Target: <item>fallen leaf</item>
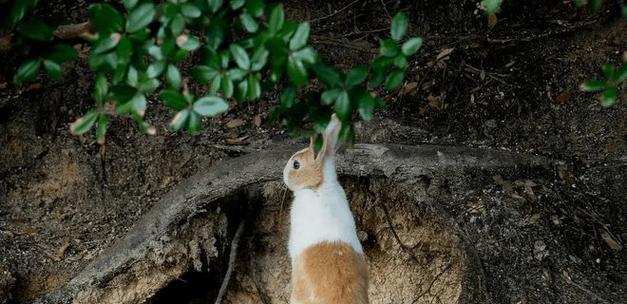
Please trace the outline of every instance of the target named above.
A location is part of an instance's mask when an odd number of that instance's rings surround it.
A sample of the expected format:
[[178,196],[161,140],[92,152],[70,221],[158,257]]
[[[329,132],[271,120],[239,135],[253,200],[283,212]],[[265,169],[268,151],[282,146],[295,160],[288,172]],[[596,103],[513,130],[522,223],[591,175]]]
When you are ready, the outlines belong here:
[[399,95],[404,96],[408,95],[411,96],[415,96],[416,94],[416,89],[418,85],[418,83],[416,82],[408,82],[410,83],[405,83],[399,92]]
[[65,238],[62,243],[57,249],[52,257],[54,261],[61,261],[67,249],[69,248],[70,244],[70,240],[67,238]]
[[254,116],[253,122],[255,126],[260,127],[262,122],[261,114],[256,114],[258,115]]
[[448,49],[444,49],[437,55],[436,60],[438,61],[442,59],[448,59],[446,58],[453,52],[455,48],[446,48]]
[[42,88],[43,87],[41,83],[33,83],[29,85],[25,90],[26,91],[38,90]]
[[497,14],[490,14],[488,17],[488,26],[491,30],[497,23],[498,19],[496,15]]
[[430,95],[427,98],[429,107],[433,108],[434,109],[438,109],[438,110],[443,108],[443,102],[440,96],[434,97],[436,96]]
[[228,138],[225,140],[226,144],[231,145],[237,145],[242,143],[250,136],[241,136],[243,137],[233,138]]
[[600,235],[610,248],[616,251],[619,251],[623,249],[623,247],[618,241],[613,238],[611,234],[610,234],[606,231],[602,231],[604,232]]
[[566,103],[571,100],[572,96],[571,92],[567,90],[563,92],[558,95],[553,99],[553,103],[558,105],[562,105]]
[[226,126],[229,128],[234,128],[239,127],[245,124],[245,121],[241,119],[233,119],[228,122],[227,122]]

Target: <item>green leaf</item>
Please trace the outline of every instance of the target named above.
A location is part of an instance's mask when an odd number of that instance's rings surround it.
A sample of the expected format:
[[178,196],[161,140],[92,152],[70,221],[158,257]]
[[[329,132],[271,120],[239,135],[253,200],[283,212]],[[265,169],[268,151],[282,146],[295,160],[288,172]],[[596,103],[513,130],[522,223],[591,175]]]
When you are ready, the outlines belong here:
[[14,82],[17,84],[21,84],[22,82],[34,80],[37,76],[40,68],[40,60],[30,60],[21,65],[18,69],[14,77]]
[[112,87],[111,90],[114,99],[119,103],[125,103],[131,99],[137,92],[137,89],[126,84],[122,83],[123,84],[118,84]]
[[143,118],[145,112],[146,106],[146,100],[144,95],[140,93],[134,95],[131,99],[124,103],[116,105],[116,113],[130,113],[138,115]]
[[193,77],[198,81],[202,83],[206,83],[218,75],[218,71],[217,70],[213,68],[208,66],[201,65],[193,68],[192,73]]
[[343,120],[347,120],[350,116],[350,107],[351,109],[350,102],[350,101],[348,93],[349,92],[344,91],[340,92],[336,100],[335,105],[335,111],[340,119]]
[[627,64],[622,64],[619,68],[614,74],[614,77],[613,81],[617,84],[619,84],[627,79]]
[[285,109],[290,109],[294,105],[296,96],[296,88],[292,86],[288,86],[288,87],[284,89],[280,99],[281,101],[281,107]]
[[245,0],[230,0],[229,4],[230,4],[231,9],[235,10],[240,8],[245,4]]
[[601,7],[603,3],[603,0],[590,0],[590,9],[591,7],[592,11],[597,12]]
[[289,79],[297,86],[301,86],[306,83],[308,79],[306,70],[303,64],[300,60],[294,58],[294,57],[290,56],[288,60],[287,67],[287,71]]
[[188,106],[188,102],[184,96],[176,90],[171,89],[167,89],[160,92],[160,97],[165,103],[169,108],[179,111],[187,107]]
[[263,14],[265,5],[263,0],[247,0],[246,3],[246,10],[256,17],[261,17]]
[[16,28],[19,33],[29,38],[34,40],[45,41],[51,41],[53,38],[52,33],[53,29],[46,24],[43,20],[37,17],[34,17],[24,22],[20,22]]
[[312,64],[316,62],[316,54],[312,47],[307,47],[293,53],[293,57],[299,60],[307,63]]
[[185,16],[189,18],[197,18],[201,16],[201,10],[193,4],[191,3],[184,3],[181,7],[181,13]]
[[133,52],[133,47],[131,42],[130,39],[129,39],[125,37],[121,39],[116,48],[116,54],[118,58],[118,60],[122,63],[129,63]]
[[393,40],[387,39],[385,40],[381,40],[380,43],[380,55],[387,57],[394,57],[399,53],[399,49],[397,45]]
[[139,83],[138,90],[143,93],[148,94],[152,93],[160,85],[160,81],[154,78],[148,78],[143,81]]
[[487,15],[490,15],[495,13],[499,11],[503,0],[483,0],[481,3],[481,7],[483,8]]
[[90,21],[96,32],[101,35],[105,36],[110,34],[114,32],[121,32],[124,27],[124,19],[120,13],[114,8],[108,4],[104,3],[94,4],[89,7],[89,11]]
[[613,105],[616,101],[618,94],[618,89],[615,87],[611,87],[606,89],[603,93],[601,97],[601,105],[604,107],[609,107]]
[[225,112],[228,110],[228,104],[221,97],[215,96],[207,96],[202,98],[201,98],[194,103],[193,106],[194,111],[198,113],[203,116],[209,116],[211,117],[216,116]]
[[312,66],[312,68],[317,77],[322,82],[329,87],[333,87],[337,86],[341,83],[340,74],[333,68],[327,65],[321,64],[317,64]]
[[373,70],[371,79],[368,85],[372,88],[379,86],[385,79],[384,69],[380,68],[379,69],[375,68]]
[[408,66],[408,62],[407,59],[404,54],[400,54],[395,57],[394,57],[393,61],[394,65],[398,67],[399,68],[404,69]]
[[135,87],[138,85],[139,81],[139,74],[137,70],[137,69],[132,66],[130,66],[128,70],[127,77],[127,83],[131,86]]
[[70,125],[70,130],[72,134],[76,135],[80,135],[85,133],[90,130],[96,121],[98,117],[98,113],[94,110],[87,112],[83,117],[82,117],[77,120]]
[[200,42],[197,38],[193,36],[189,36],[184,34],[177,37],[176,42],[179,47],[184,50],[188,51],[192,51],[196,49],[200,46]]
[[37,2],[37,0],[22,0],[18,1],[13,1],[13,6],[10,13],[9,20],[9,25],[14,25],[24,17],[26,13],[34,8]]
[[246,70],[250,69],[250,60],[248,55],[245,49],[240,46],[236,44],[231,44],[229,48],[230,51],[238,66],[242,69]]
[[240,15],[240,20],[245,30],[250,33],[255,33],[258,29],[258,24],[251,15],[247,13],[244,13]]
[[178,14],[172,19],[172,20],[170,24],[170,30],[173,36],[177,36],[182,33],[185,27],[185,19],[182,15]]
[[128,16],[126,27],[127,32],[132,33],[136,32],[145,28],[152,22],[154,18],[156,13],[155,9],[154,4],[150,3],[143,3],[131,11],[131,12]]
[[189,109],[184,109],[175,114],[175,115],[169,125],[171,130],[176,132],[177,131],[181,129],[187,122],[189,116],[191,112]]
[[609,80],[613,79],[615,71],[615,67],[610,64],[605,64],[602,66],[602,70],[604,75],[607,80]]
[[367,92],[366,92],[360,97],[359,102],[358,111],[360,115],[364,120],[368,120],[372,119],[375,105],[375,99]]
[[350,86],[354,86],[359,84],[363,82],[366,78],[368,75],[368,68],[365,66],[361,65],[352,69],[347,73],[346,80],[346,85]]
[[597,80],[590,80],[580,85],[580,89],[583,91],[588,92],[600,91],[606,88],[606,86],[605,82]]
[[398,88],[401,84],[404,78],[404,72],[401,70],[396,70],[391,73],[390,73],[386,79],[385,84],[385,88],[388,90],[394,90]]
[[219,8],[223,5],[223,0],[208,0],[208,3],[209,7],[213,13],[217,12]]
[[401,48],[402,49],[402,53],[407,56],[410,56],[416,53],[418,49],[422,46],[423,40],[423,39],[419,37],[415,37],[408,40],[404,43],[403,44]]
[[235,97],[238,101],[242,101],[245,100],[248,94],[248,82],[245,80],[242,81],[238,83],[237,89],[235,93]]
[[93,54],[101,54],[107,52],[117,46],[117,45],[121,39],[121,38],[120,34],[115,33],[108,36],[103,39],[98,40],[93,46],[91,50],[92,55]]
[[138,2],[138,0],[123,0],[123,3],[126,9],[129,10],[133,9]]
[[213,95],[217,94],[217,93],[221,86],[222,76],[215,76],[217,77],[213,78],[210,87],[210,93]]
[[289,43],[289,48],[294,51],[299,50],[304,47],[307,43],[309,38],[310,32],[310,25],[308,22],[304,22],[300,24],[299,25],[296,31],[291,39]]
[[108,92],[108,82],[106,77],[103,73],[99,73],[96,77],[95,81],[94,90],[94,97],[98,105],[102,105]]
[[[156,60],[162,60],[164,57],[162,50],[162,48],[156,45],[150,45],[152,46],[148,47],[148,53]],[[165,42],[164,45],[165,47]]]
[[269,54],[269,53],[265,48],[261,47],[254,52],[252,57],[251,60],[252,64],[251,65],[251,70],[255,71],[259,71],[260,70],[266,65]]
[[178,68],[174,65],[173,64],[169,64],[167,68],[166,75],[166,79],[169,84],[175,88],[180,88],[181,82],[181,75]]
[[105,140],[107,125],[109,119],[109,115],[107,114],[100,114],[98,120],[96,133],[96,137],[98,144],[103,145],[105,142]]
[[248,92],[248,96],[251,100],[259,98],[261,95],[261,88],[259,79],[253,74],[248,75],[248,88],[249,88]]
[[342,91],[341,89],[332,89],[330,90],[324,91],[321,95],[321,100],[323,105],[331,105],[335,103],[335,101],[339,95]]
[[393,40],[398,41],[403,38],[407,31],[408,25],[408,17],[404,14],[399,12],[393,17],[391,27],[391,36]]
[[274,7],[271,11],[269,19],[269,29],[271,33],[275,33],[279,31],[283,26],[284,22],[284,14],[283,5],[279,4],[275,6]]
[[150,78],[154,78],[160,75],[164,70],[166,66],[166,62],[162,60],[163,61],[157,61],[149,65],[146,71],[147,76]]
[[221,80],[221,90],[225,97],[229,98],[233,96],[234,90],[234,86],[233,82],[230,77],[224,76],[223,76]]
[[71,61],[76,59],[77,53],[75,49],[68,45],[64,44],[55,44],[50,51],[45,54],[45,58],[53,61],[60,64],[66,62]]
[[230,79],[234,81],[238,81],[244,78],[248,72],[240,69],[235,68],[228,71],[227,70],[227,75]]
[[46,71],[53,79],[57,80],[61,79],[62,74],[60,65],[50,60],[44,60],[43,63],[44,67]]
[[189,113],[187,129],[189,130],[190,134],[194,135],[199,133],[201,129],[201,119],[200,114],[194,111],[192,111]]

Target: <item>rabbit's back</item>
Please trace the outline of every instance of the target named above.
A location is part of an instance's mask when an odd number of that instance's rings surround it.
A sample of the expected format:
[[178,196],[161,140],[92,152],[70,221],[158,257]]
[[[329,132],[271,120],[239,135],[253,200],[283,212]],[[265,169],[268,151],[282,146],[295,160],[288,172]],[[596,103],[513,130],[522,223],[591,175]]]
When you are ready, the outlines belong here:
[[342,242],[324,242],[308,247],[293,262],[292,287],[291,304],[368,304],[368,271],[364,256],[356,252],[350,244]]

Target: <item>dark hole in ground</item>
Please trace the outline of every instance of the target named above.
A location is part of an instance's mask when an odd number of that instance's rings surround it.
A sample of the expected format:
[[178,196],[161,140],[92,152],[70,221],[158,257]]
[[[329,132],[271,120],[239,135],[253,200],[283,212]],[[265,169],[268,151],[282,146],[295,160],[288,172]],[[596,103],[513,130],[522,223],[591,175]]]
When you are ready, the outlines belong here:
[[220,282],[217,281],[215,275],[205,271],[201,272],[192,271],[184,274],[179,278],[170,282],[167,286],[157,292],[152,298],[147,301],[147,304],[170,304],[174,303],[197,304],[204,304],[209,303],[207,299],[214,299],[217,294],[217,289],[213,286],[219,286]]

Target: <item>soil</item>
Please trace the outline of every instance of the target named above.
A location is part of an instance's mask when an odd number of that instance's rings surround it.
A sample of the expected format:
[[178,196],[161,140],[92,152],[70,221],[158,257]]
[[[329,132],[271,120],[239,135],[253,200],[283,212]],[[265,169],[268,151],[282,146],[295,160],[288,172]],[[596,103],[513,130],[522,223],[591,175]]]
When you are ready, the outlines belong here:
[[[378,197],[382,190],[397,187],[378,179],[344,179],[370,260],[372,303],[458,303],[462,287],[469,280],[464,269],[476,256],[480,271],[469,272],[485,279],[483,286],[493,303],[619,303],[627,297],[627,228],[627,97],[623,87],[621,99],[611,108],[600,107],[597,96],[577,90],[582,81],[599,76],[602,63],[621,63],[627,42],[627,27],[614,1],[607,1],[598,14],[562,1],[506,1],[495,25],[491,30],[476,1],[286,1],[287,16],[294,20],[312,20],[312,42],[327,61],[343,68],[368,61],[376,51],[378,38],[386,37],[390,16],[401,9],[410,15],[410,34],[425,37],[425,45],[412,60],[407,80],[400,92],[385,94],[386,108],[372,121],[358,124],[357,141],[364,143],[432,144],[487,148],[546,156],[559,162],[552,170],[541,171],[513,168],[508,174],[494,175],[479,170],[460,180],[444,174],[422,182],[417,188],[401,187],[415,197],[393,191]],[[287,138],[280,126],[256,125],[256,115],[265,123],[270,108],[278,103],[276,92],[267,93],[260,101],[234,106],[225,116],[205,121],[203,133],[197,136],[170,133],[166,128],[170,114],[152,99],[147,118],[159,130],[155,136],[144,135],[130,119],[114,120],[103,148],[89,136],[76,137],[69,134],[69,124],[92,106],[90,73],[83,48],[79,61],[66,66],[64,80],[56,82],[43,78],[27,88],[12,87],[9,80],[22,55],[9,53],[0,55],[0,238],[0,303],[26,303],[61,288],[77,273],[128,232],[162,197],[193,175],[222,160],[292,142],[296,151],[303,143]],[[253,206],[256,216],[242,240],[240,252],[226,301],[232,303],[285,303],[289,275],[284,247],[287,203],[279,184],[264,184],[263,204]],[[171,303],[184,295],[197,302],[213,302],[227,266],[228,250],[239,215],[222,204],[194,223],[206,235],[181,232],[186,248],[204,248],[178,251],[180,259],[191,263],[162,262],[162,268],[145,270],[164,275],[140,296],[124,303]],[[60,5],[49,11],[76,22],[86,19],[86,2]],[[449,207],[437,212],[419,205],[422,190],[429,201]],[[390,201],[389,218],[382,216],[381,201]],[[393,237],[390,227],[396,228],[400,241]],[[179,281],[170,278],[181,273]]]

